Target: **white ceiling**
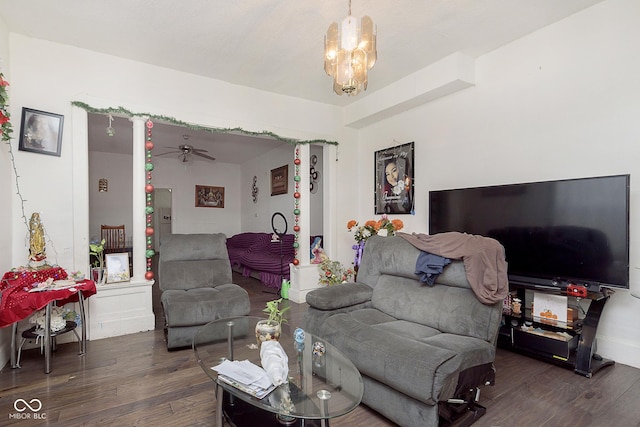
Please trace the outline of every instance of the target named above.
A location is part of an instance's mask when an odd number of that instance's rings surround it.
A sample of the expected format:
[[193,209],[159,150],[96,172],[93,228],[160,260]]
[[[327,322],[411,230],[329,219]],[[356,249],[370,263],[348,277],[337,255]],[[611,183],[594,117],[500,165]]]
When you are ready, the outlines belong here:
[[[378,62],[370,72],[368,90],[355,97],[339,96],[333,93],[331,78],[324,73],[322,52],[324,36],[330,22],[342,20],[347,14],[349,0],[191,0],[183,2],[172,0],[111,0],[107,1],[69,0],[0,0],[0,15],[12,32],[74,46],[281,94],[342,106],[366,96],[455,52],[477,57],[603,0],[353,0],[352,15],[369,15],[378,27]],[[221,153],[213,154],[221,160]]]

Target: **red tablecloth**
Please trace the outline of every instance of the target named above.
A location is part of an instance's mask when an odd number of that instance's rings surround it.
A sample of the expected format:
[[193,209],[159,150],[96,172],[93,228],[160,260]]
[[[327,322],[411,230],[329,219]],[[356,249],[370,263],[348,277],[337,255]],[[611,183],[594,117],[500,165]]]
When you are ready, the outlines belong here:
[[78,292],[82,291],[85,298],[96,293],[96,287],[94,282],[90,280],[83,280],[72,288],[35,292],[28,292],[32,285],[44,281],[50,277],[60,281],[67,278],[66,272],[58,267],[31,272],[23,270],[10,271],[4,274],[0,288],[1,293],[0,306],[0,327],[5,327],[28,317],[33,313],[43,308],[50,302],[56,300],[61,305],[79,300]]

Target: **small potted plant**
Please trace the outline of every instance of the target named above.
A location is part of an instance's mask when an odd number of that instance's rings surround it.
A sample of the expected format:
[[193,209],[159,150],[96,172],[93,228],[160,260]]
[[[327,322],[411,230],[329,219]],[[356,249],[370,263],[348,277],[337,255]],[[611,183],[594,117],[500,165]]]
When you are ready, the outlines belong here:
[[263,341],[274,340],[279,340],[281,332],[281,324],[288,321],[284,317],[284,313],[291,307],[280,308],[280,304],[283,300],[283,298],[278,299],[267,302],[263,312],[268,313],[268,318],[258,321],[256,328],[256,338],[259,346]]
[[102,283],[104,275],[104,250],[105,240],[103,239],[99,242],[90,244],[90,256],[95,256],[96,260],[92,264],[92,279],[97,283]]

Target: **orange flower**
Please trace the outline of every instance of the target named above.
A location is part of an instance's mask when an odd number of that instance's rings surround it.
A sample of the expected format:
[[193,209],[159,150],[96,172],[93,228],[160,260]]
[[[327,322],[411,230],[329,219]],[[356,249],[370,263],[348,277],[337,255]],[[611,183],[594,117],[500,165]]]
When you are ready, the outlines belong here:
[[374,220],[368,220],[364,225],[372,228],[376,230],[376,231],[379,230],[380,225],[379,224],[379,223]]
[[391,221],[395,231],[400,230],[404,227],[403,221],[399,219],[394,219]]
[[357,221],[353,220],[349,220],[351,221],[348,221],[347,225],[347,229],[350,230],[356,225],[357,225]]

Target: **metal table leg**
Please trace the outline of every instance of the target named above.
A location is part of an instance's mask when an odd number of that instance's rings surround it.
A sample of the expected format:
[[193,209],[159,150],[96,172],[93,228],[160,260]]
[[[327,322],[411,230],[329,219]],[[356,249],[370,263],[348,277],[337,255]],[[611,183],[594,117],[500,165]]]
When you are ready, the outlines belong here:
[[79,355],[84,355],[86,352],[86,332],[87,328],[85,310],[84,304],[85,298],[82,291],[79,291],[79,303],[80,315],[82,326],[82,330],[81,349]]
[[18,322],[14,322],[12,326],[11,348],[11,366],[13,369],[21,367],[19,365],[19,361],[16,360],[16,342],[17,326]]
[[46,307],[45,332],[44,336],[45,360],[45,372],[46,374],[50,373],[51,343],[51,327],[50,323],[51,315],[51,310],[52,302],[49,302]]

